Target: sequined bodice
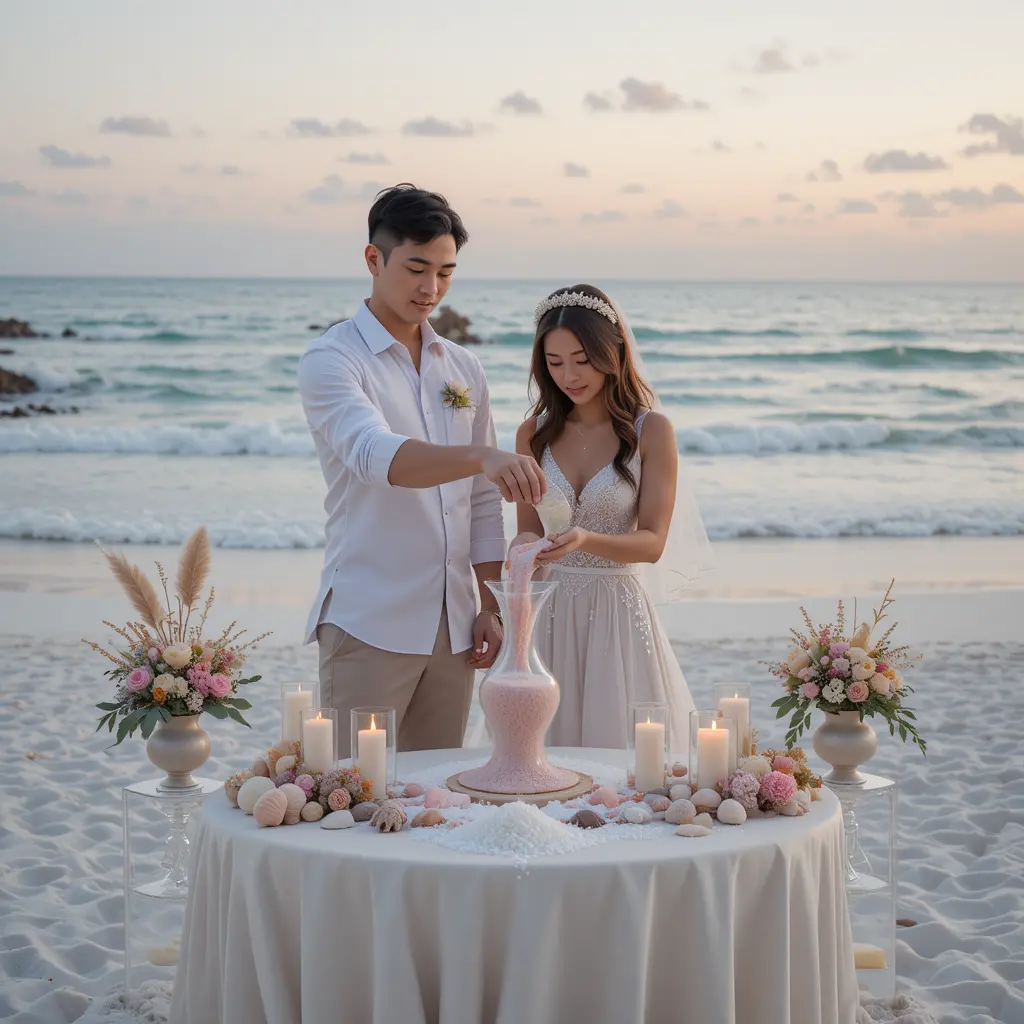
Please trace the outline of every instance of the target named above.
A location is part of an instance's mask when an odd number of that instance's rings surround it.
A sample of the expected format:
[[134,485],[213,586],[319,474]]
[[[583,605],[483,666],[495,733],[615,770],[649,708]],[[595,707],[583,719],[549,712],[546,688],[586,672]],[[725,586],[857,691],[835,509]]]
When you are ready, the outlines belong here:
[[[573,508],[571,525],[592,532],[606,534],[622,534],[636,530],[638,497],[632,486],[620,476],[611,463],[600,469],[577,496],[548,448],[542,456],[542,467],[550,487],[559,487]],[[575,568],[597,569],[604,568],[623,569],[623,564],[575,550],[552,565],[568,569]],[[638,451],[630,462],[629,467],[639,483],[641,468],[641,459]]]

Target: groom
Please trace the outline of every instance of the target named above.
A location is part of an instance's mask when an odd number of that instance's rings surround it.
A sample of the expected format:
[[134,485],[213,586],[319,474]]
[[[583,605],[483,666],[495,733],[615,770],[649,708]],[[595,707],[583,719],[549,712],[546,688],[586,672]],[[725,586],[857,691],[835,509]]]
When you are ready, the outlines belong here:
[[[462,746],[476,670],[491,666],[503,640],[503,627],[486,581],[500,578],[505,549],[501,500],[537,503],[547,486],[534,459],[496,449],[486,380],[478,358],[436,334],[427,319],[448,291],[459,251],[469,237],[460,218],[442,196],[403,183],[380,193],[369,212],[365,262],[372,278],[372,293],[351,319],[335,325],[311,344],[298,366],[299,391],[327,486],[325,559],[320,588],[308,623],[306,642],[318,641],[322,705],[339,709],[339,754],[349,756],[349,709],[373,704],[397,709],[399,750]],[[476,574],[483,607],[478,614],[472,574]]]

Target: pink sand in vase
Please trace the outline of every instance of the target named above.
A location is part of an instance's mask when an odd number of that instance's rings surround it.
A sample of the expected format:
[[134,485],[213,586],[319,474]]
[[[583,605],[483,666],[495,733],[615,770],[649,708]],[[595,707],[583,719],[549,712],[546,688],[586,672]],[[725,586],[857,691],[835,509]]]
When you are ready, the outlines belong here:
[[533,628],[537,615],[557,584],[550,582],[531,582],[536,555],[549,542],[541,541],[513,549],[510,558],[510,578],[506,581],[488,584],[498,599],[509,635],[497,662],[480,686],[480,702],[492,734],[493,750],[490,760],[482,767],[462,772],[458,778],[461,785],[483,792],[507,794],[534,794],[555,792],[573,787],[580,780],[576,772],[552,766],[547,759],[543,739],[557,709],[560,697],[558,684],[543,665],[532,642]]

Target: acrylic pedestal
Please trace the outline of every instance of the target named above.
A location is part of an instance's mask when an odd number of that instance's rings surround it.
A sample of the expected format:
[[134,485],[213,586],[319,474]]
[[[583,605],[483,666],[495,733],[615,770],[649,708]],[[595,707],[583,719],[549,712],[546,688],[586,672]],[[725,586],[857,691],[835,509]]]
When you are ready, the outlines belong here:
[[223,788],[222,783],[208,778],[197,778],[198,785],[190,790],[161,791],[158,778],[134,783],[122,789],[124,857],[124,907],[125,991],[138,990],[144,982],[154,980],[173,981],[178,960],[187,892],[188,823],[193,812],[206,796]]
[[897,893],[897,786],[894,781],[877,775],[865,774],[865,783],[855,786],[826,784],[839,798],[843,810],[847,865],[846,886],[855,947],[871,946],[881,950],[884,956],[884,967],[862,967],[857,970],[858,986],[872,997],[890,999],[895,995],[895,972]]

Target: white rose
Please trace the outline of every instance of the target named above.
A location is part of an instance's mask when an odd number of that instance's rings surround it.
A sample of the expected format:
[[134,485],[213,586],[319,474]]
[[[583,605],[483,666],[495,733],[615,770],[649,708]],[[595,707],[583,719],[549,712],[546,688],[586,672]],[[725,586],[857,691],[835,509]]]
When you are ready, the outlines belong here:
[[765,757],[758,755],[753,755],[740,759],[737,768],[757,777],[764,775],[771,771],[771,764]]
[[890,692],[890,680],[882,674],[876,673],[870,677],[869,683],[871,690],[884,696],[888,696]]
[[866,663],[852,665],[852,676],[855,681],[864,681],[870,679],[874,673],[874,664],[869,668]]
[[868,649],[871,627],[868,623],[862,623],[862,625],[858,628],[850,642],[851,647],[860,648],[866,650]]
[[867,657],[867,652],[858,647],[850,647],[845,656],[851,663],[856,664],[863,662]]
[[177,678],[168,672],[157,676],[153,682],[153,686],[161,688],[166,694],[173,694]]
[[800,648],[793,648],[790,653],[787,659],[787,665],[791,675],[796,675],[803,669],[811,666],[811,659],[808,653],[804,650]]
[[173,644],[167,646],[163,649],[162,656],[163,661],[172,668],[180,669],[184,668],[191,662],[193,653],[191,647],[186,644]]

